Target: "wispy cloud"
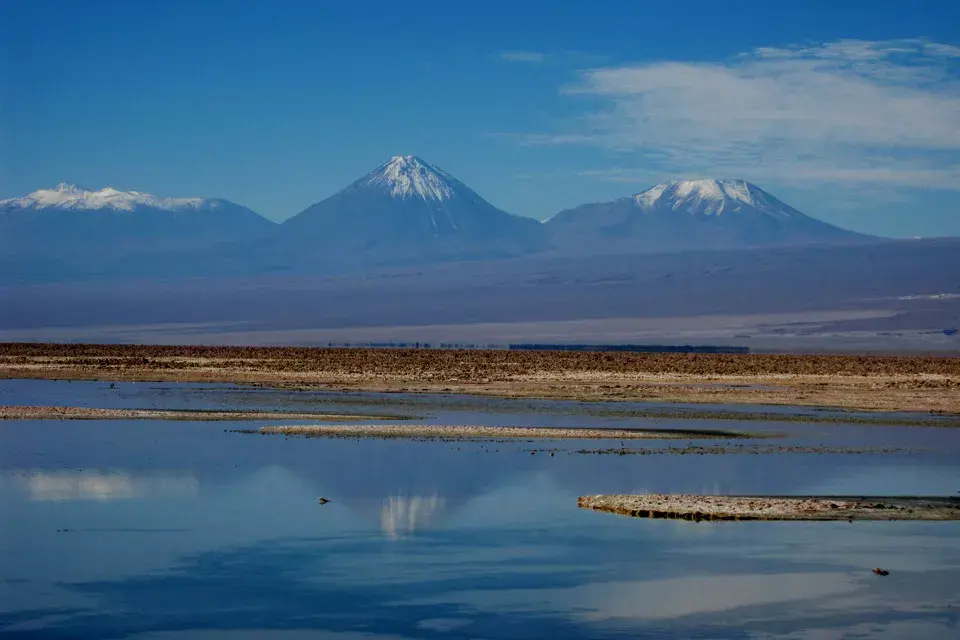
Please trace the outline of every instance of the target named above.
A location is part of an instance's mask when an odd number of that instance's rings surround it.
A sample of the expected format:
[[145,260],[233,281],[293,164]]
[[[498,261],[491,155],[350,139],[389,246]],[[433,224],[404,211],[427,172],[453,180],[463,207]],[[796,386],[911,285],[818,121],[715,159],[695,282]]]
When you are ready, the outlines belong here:
[[[960,190],[960,165],[951,165],[934,168],[917,167],[907,161],[888,167],[839,168],[834,166],[819,166],[815,163],[798,162],[787,165],[780,163],[768,165],[738,165],[720,160],[710,170],[692,169],[684,173],[684,178],[729,178],[747,176],[753,181],[774,180],[780,183],[798,186],[811,182],[840,183],[852,185],[881,183],[899,187],[921,187],[952,190]],[[577,176],[595,178],[611,182],[634,183],[670,178],[672,173],[647,169],[614,167],[601,169],[577,171]]]
[[518,63],[529,63],[533,64],[550,63],[558,65],[585,67],[603,64],[609,60],[608,56],[577,50],[558,50],[547,52],[542,52],[526,50],[508,50],[497,52],[496,57],[502,61]]
[[541,63],[547,60],[547,54],[541,52],[517,50],[500,51],[498,56],[501,60],[509,62],[532,63]]
[[[662,62],[588,69],[560,91],[571,99],[589,98],[589,110],[562,130],[521,136],[525,144],[587,144],[624,152],[647,172],[738,176],[804,182],[882,183],[909,186],[960,189],[960,47],[917,39],[884,41],[845,40],[822,44],[758,49],[723,62]],[[593,173],[594,177],[626,181],[638,171],[623,167]]]

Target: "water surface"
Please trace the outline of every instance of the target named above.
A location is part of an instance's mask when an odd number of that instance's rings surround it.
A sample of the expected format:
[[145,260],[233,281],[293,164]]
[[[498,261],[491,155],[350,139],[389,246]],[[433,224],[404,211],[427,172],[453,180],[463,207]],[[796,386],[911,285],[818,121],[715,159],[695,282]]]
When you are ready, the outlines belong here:
[[[529,453],[545,443],[470,443],[309,439],[240,435],[227,430],[268,424],[164,421],[21,421],[0,423],[0,635],[15,638],[214,638],[226,632],[249,638],[393,638],[836,637],[840,636],[950,638],[960,635],[960,523],[694,523],[632,519],[576,509],[580,494],[624,492],[956,494],[960,487],[960,433],[949,429],[759,422],[649,420],[599,416],[591,409],[610,405],[489,400],[424,402],[404,397],[295,395],[211,385],[2,381],[0,403],[151,408],[315,408],[318,403],[365,414],[371,406],[443,423],[734,428],[782,433],[786,444],[899,447],[903,452],[879,455],[827,455],[599,456],[568,453],[592,443],[564,442],[554,456]],[[886,578],[871,574],[874,565],[890,570]]]

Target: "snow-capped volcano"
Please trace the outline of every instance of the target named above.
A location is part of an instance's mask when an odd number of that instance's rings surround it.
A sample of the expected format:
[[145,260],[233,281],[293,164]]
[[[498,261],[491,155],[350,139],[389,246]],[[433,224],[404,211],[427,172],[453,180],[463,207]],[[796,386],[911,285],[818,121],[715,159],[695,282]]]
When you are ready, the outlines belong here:
[[283,224],[282,232],[290,242],[309,246],[314,253],[345,253],[352,259],[365,254],[371,261],[414,260],[442,256],[446,258],[517,254],[542,245],[543,225],[532,219],[511,215],[493,206],[464,184],[442,169],[412,155],[393,157],[338,193],[309,207]]
[[745,180],[702,179],[664,182],[634,195],[608,202],[589,204],[560,212],[545,223],[558,248],[594,252],[622,251],[637,252],[660,252],[701,249],[727,249],[784,245],[862,242],[869,238],[815,219],[784,203],[769,193]]
[[710,215],[720,215],[736,213],[746,207],[756,209],[774,217],[788,218],[797,212],[758,187],[744,180],[704,180],[671,181],[659,184],[633,196],[634,201],[639,208],[646,210],[662,208],[693,214]]
[[102,256],[144,251],[154,253],[177,249],[260,238],[273,231],[277,226],[249,209],[222,199],[160,197],[138,191],[122,191],[109,187],[93,190],[62,182],[54,188],[37,190],[25,196],[0,200],[0,254],[48,255],[51,259],[69,255]]
[[381,188],[393,197],[403,198],[418,197],[424,200],[443,200],[455,197],[457,181],[441,169],[432,166],[415,156],[395,156],[365,177],[364,184],[371,187]]
[[108,209],[119,211],[133,211],[138,208],[146,208],[170,211],[209,208],[217,208],[224,201],[199,198],[162,198],[149,194],[136,191],[121,191],[108,186],[96,191],[63,182],[52,189],[40,189],[22,197],[0,200],[0,210],[28,209],[37,210],[54,208],[68,210],[85,210]]

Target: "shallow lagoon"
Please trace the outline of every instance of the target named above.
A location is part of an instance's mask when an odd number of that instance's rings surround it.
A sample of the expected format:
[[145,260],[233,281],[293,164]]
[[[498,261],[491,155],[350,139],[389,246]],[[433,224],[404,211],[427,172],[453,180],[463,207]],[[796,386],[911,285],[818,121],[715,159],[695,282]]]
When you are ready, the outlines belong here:
[[[822,446],[898,447],[905,451],[886,454],[824,454],[604,456],[568,453],[597,443],[359,441],[250,436],[227,432],[268,423],[129,421],[24,421],[0,424],[0,635],[29,638],[209,638],[246,629],[248,638],[401,637],[815,637],[850,634],[954,638],[960,633],[960,523],[698,523],[639,520],[579,510],[575,499],[581,494],[626,492],[955,494],[960,488],[960,432],[954,429],[766,422],[652,420],[602,415],[632,405],[277,392],[213,385],[0,381],[0,403],[144,408],[341,409],[348,412],[408,413],[436,423],[729,428],[787,434],[777,442]],[[529,453],[544,446],[560,448],[554,456]],[[871,574],[874,565],[891,570],[886,578]]]

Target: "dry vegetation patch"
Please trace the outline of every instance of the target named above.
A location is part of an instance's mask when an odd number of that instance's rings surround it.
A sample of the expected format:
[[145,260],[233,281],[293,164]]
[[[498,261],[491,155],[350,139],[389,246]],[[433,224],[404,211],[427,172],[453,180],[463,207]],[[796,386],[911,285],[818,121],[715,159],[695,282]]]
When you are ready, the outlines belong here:
[[539,397],[593,400],[644,400],[824,406],[883,411],[893,410],[960,413],[960,358],[924,356],[646,353],[613,352],[263,347],[176,346],[8,343],[0,345],[0,373],[2,377],[236,382],[295,388],[325,388],[382,391],[476,393],[512,397]]

